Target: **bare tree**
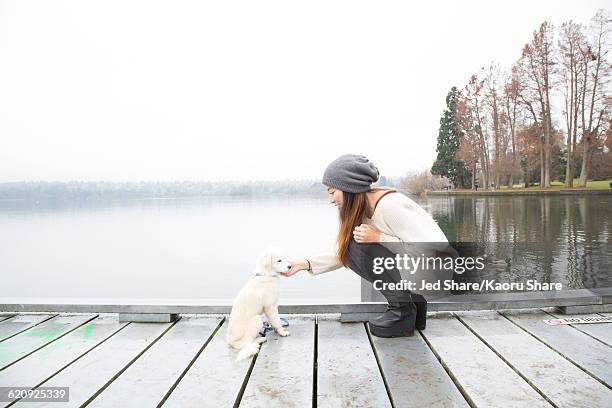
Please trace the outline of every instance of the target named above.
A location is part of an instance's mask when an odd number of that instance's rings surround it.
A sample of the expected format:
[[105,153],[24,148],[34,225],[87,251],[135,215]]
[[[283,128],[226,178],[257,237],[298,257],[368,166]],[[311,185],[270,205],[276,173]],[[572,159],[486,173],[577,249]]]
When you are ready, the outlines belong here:
[[477,173],[477,167],[479,163],[479,157],[481,157],[480,148],[480,137],[476,129],[473,113],[471,111],[470,102],[462,92],[458,98],[456,118],[458,124],[463,134],[459,149],[457,153],[457,157],[464,162],[466,167],[470,170],[472,175],[471,184],[471,188],[475,190]]
[[550,156],[552,137],[552,126],[550,96],[552,85],[551,81],[554,70],[553,47],[553,26],[545,21],[533,34],[532,41],[524,46],[520,62],[523,86],[521,100],[531,112],[535,123],[541,130],[543,134],[543,139],[541,155],[541,187],[550,188]]
[[508,123],[509,136],[512,157],[511,157],[510,180],[509,185],[513,186],[515,182],[514,178],[518,171],[519,167],[516,134],[517,115],[519,108],[519,99],[518,101],[520,87],[519,80],[518,68],[515,64],[511,69],[509,78],[507,78],[504,86],[503,101]]
[[582,134],[582,165],[579,182],[579,187],[586,187],[588,175],[589,164],[593,149],[603,136],[604,130],[601,124],[605,124],[610,108],[610,101],[606,94],[608,84],[610,76],[610,64],[607,58],[609,51],[609,39],[611,19],[608,13],[603,10],[599,10],[592,20],[590,28],[590,34],[585,43],[579,43],[580,55],[580,62],[583,76],[582,87],[579,91]]
[[483,110],[484,88],[484,80],[479,79],[477,75],[472,75],[464,90],[464,94],[467,105],[466,114],[469,116],[465,119],[471,122],[469,126],[473,129],[477,138],[477,145],[484,181],[484,187],[488,188],[491,184],[490,179],[490,168],[489,149],[487,141],[486,126],[486,118],[482,111]]
[[500,175],[500,166],[502,157],[505,153],[505,147],[502,152],[503,145],[501,140],[502,134],[500,123],[501,108],[503,109],[500,99],[501,99],[498,89],[500,74],[500,70],[497,64],[493,63],[485,70],[485,79],[484,83],[485,89],[485,100],[488,108],[492,126],[493,146],[493,175],[495,188],[499,188],[501,176]]
[[561,66],[561,81],[563,84],[564,106],[563,112],[566,125],[567,137],[566,142],[567,148],[567,158],[565,174],[565,187],[573,187],[574,169],[574,154],[576,147],[578,128],[578,118],[580,97],[579,90],[584,88],[582,83],[583,79],[582,71],[584,66],[580,62],[581,55],[580,50],[584,46],[586,39],[584,35],[582,26],[572,21],[561,24],[559,46]]
[[429,190],[434,190],[432,191],[440,190],[452,184],[448,178],[436,175],[432,175],[429,170],[408,173],[399,179],[401,188],[408,190],[411,194],[418,195],[424,195]]

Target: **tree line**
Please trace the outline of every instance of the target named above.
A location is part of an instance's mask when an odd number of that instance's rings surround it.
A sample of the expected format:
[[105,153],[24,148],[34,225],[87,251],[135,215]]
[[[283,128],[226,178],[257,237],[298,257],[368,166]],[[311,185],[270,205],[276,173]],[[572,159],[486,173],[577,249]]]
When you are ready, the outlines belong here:
[[0,199],[36,201],[61,201],[121,199],[172,198],[197,197],[226,195],[233,196],[308,193],[314,193],[323,191],[320,182],[316,180],[281,180],[279,181],[246,181],[242,182],[186,181],[164,182],[110,182],[98,181],[86,182],[82,181],[58,182],[37,181],[0,183]]
[[563,23],[558,29],[548,22],[543,22],[523,48],[517,61],[504,70],[495,61],[471,75],[463,89],[452,88],[446,97],[446,108],[440,120],[437,151],[438,155],[431,170],[432,174],[448,177],[456,187],[473,188],[478,186],[490,188],[522,182],[526,187],[537,182],[542,188],[549,188],[553,180],[563,180],[565,187],[574,187],[574,178],[579,176],[578,187],[586,187],[587,179],[602,179],[612,176],[612,117],[611,113],[612,103],[609,84],[612,69],[609,58],[611,19],[607,11],[599,10],[587,25],[571,21]]
[[[320,180],[312,179],[284,180],[218,181],[173,181],[167,182],[151,181],[129,182],[87,181],[53,182],[45,181],[29,181],[0,183],[0,200],[51,201],[87,201],[125,199],[171,198],[192,198],[214,196],[262,196],[277,195],[312,194],[323,195],[325,190]],[[382,175],[376,185],[381,186],[398,186],[399,181]]]

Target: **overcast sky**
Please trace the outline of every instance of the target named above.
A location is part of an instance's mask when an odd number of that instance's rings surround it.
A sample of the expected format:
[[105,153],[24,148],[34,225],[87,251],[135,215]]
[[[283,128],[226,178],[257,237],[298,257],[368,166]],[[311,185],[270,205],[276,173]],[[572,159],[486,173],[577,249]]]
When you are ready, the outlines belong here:
[[446,94],[452,85],[463,86],[469,75],[493,60],[507,67],[518,58],[522,47],[542,21],[548,20],[557,26],[570,19],[586,23],[606,1],[430,1],[426,2],[390,1],[153,1],[149,0],[59,1],[0,0],[0,182],[28,180],[68,181],[75,180],[137,181],[142,180],[225,180],[319,178],[328,162],[344,152],[367,155],[384,174],[392,176],[429,167],[435,158],[436,137]]

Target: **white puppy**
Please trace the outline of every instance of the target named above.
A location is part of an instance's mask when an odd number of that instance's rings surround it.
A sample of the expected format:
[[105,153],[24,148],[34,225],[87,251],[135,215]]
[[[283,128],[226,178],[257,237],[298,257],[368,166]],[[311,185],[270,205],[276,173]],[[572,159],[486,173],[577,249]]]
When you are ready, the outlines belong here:
[[282,251],[276,246],[265,251],[258,260],[255,269],[255,274],[241,290],[234,301],[229,319],[227,335],[227,341],[230,346],[240,350],[235,361],[243,360],[258,353],[261,343],[266,341],[266,337],[259,337],[259,333],[263,325],[261,314],[264,312],[270,324],[280,336],[286,336],[290,333],[284,329],[278,314],[278,282],[280,273],[290,269],[291,265],[282,255]]

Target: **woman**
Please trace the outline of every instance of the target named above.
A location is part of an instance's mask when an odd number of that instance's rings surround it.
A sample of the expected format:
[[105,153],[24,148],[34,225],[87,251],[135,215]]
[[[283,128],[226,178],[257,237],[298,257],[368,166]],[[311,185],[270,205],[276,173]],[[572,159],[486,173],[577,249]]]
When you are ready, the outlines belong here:
[[[337,239],[337,250],[335,254],[318,256],[292,262],[290,270],[283,275],[290,276],[304,269],[313,275],[335,270],[344,266],[350,269],[368,281],[381,280],[387,283],[400,281],[401,275],[397,269],[387,270],[380,275],[373,272],[373,260],[377,257],[395,257],[394,251],[381,243],[433,242],[440,243],[448,243],[447,239],[435,221],[419,206],[406,196],[391,188],[372,188],[371,184],[378,180],[379,171],[365,156],[347,154],[341,156],[329,164],[324,173],[322,182],[327,188],[330,202],[339,209],[340,223]],[[387,311],[381,316],[368,322],[372,334],[381,337],[392,337],[413,336],[415,327],[422,331],[426,324],[426,301],[423,296],[406,290],[385,290],[380,290],[388,302]]]

